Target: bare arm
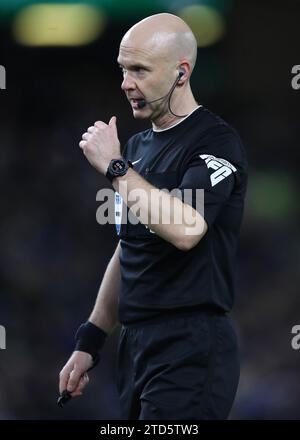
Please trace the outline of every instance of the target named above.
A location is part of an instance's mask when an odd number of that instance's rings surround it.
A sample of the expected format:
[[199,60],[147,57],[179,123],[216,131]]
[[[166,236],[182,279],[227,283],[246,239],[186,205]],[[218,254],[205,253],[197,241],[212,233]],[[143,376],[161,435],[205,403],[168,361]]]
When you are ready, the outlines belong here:
[[[162,238],[176,246],[179,250],[187,251],[194,247],[205,234],[207,230],[207,225],[203,217],[193,208],[189,204],[183,203],[180,199],[160,190],[152,185],[136,172],[130,168],[124,176],[114,178],[112,183],[116,191],[118,191],[129,208],[134,208],[135,211],[140,212],[141,222],[146,225]],[[179,219],[178,224],[175,218]]]
[[102,329],[107,333],[111,333],[117,324],[118,322],[118,294],[120,282],[120,263],[119,259],[120,249],[120,242],[119,242],[113,255],[106,269],[97,297],[94,308],[89,318],[91,322]]

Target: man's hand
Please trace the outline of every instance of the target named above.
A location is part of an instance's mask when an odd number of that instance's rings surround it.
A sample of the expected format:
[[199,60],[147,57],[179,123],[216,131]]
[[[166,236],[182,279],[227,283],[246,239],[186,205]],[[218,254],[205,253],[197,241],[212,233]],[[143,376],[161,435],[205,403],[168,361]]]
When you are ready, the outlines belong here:
[[88,160],[97,170],[103,174],[105,174],[111,159],[116,159],[121,157],[120,144],[118,137],[116,122],[116,118],[114,115],[110,120],[108,125],[101,121],[95,122],[94,126],[89,127],[87,131],[82,135],[82,139],[79,144],[80,147],[83,151]]
[[89,381],[87,371],[93,364],[92,356],[88,353],[80,351],[74,351],[70,358],[59,374],[59,391],[61,395],[64,390],[69,391],[72,397],[78,396],[82,395],[83,390]]

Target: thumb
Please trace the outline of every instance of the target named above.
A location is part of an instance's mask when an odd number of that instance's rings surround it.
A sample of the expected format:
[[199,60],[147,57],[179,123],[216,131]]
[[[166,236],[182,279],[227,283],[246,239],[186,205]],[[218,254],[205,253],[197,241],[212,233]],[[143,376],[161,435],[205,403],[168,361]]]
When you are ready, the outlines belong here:
[[112,116],[109,122],[109,126],[114,127],[115,127],[116,130],[117,128],[116,123],[117,119],[116,116]]

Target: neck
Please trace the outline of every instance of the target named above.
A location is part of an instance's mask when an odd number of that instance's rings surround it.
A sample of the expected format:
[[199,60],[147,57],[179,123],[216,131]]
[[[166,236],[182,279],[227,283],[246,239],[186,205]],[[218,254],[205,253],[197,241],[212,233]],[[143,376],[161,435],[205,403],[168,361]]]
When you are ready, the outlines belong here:
[[[197,108],[199,104],[196,101],[193,95],[189,85],[188,85],[186,90],[184,90],[179,94],[173,94],[170,103],[170,107],[175,114],[182,115],[187,115]],[[158,130],[168,128],[183,119],[171,114],[166,104],[166,110],[156,118],[152,120],[152,125],[153,129]]]

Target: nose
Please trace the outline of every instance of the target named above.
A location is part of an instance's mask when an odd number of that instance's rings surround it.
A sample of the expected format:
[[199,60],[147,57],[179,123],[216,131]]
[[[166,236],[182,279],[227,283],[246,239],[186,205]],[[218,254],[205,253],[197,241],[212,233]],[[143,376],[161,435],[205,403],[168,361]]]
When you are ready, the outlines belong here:
[[126,73],[124,73],[123,81],[121,85],[121,89],[124,91],[127,91],[135,89],[135,85],[134,81],[131,76],[127,71]]

